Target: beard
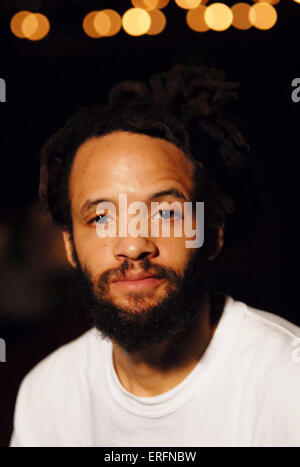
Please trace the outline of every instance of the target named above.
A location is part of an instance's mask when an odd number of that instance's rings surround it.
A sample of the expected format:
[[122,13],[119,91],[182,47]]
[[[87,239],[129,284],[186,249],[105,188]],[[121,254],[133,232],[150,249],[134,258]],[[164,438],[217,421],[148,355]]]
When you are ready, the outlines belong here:
[[[173,270],[153,263],[147,258],[137,262],[125,259],[120,268],[106,271],[97,279],[93,279],[89,271],[80,264],[74,244],[73,247],[73,258],[76,263],[75,276],[79,291],[85,308],[91,314],[95,326],[102,338],[113,340],[127,352],[131,354],[142,351],[147,351],[156,344],[166,341],[174,342],[191,331],[201,312],[201,307],[206,296],[207,288],[207,270],[208,262],[202,258],[198,252],[191,258],[186,267],[182,276]],[[126,272],[136,267],[147,273],[153,273],[157,277],[164,279],[167,285],[163,297],[155,300],[155,293],[151,296],[136,292],[126,295],[128,306],[117,303],[112,300],[108,291],[108,284],[115,275],[124,276]]]

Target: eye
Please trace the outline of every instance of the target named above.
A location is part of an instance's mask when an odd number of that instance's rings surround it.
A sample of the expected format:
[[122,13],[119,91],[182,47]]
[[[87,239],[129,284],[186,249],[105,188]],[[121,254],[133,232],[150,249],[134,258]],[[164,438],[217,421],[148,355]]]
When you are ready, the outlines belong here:
[[181,212],[173,210],[167,209],[162,209],[164,210],[159,210],[159,212],[155,214],[154,218],[159,219],[165,220],[169,220],[175,218],[181,218]]
[[103,224],[108,221],[108,215],[102,214],[103,215],[98,215],[91,219],[88,223],[88,224],[92,224],[96,223]]
[[159,215],[160,215],[162,219],[169,219],[173,217],[174,217],[174,211],[170,210],[163,209],[165,210],[159,210]]

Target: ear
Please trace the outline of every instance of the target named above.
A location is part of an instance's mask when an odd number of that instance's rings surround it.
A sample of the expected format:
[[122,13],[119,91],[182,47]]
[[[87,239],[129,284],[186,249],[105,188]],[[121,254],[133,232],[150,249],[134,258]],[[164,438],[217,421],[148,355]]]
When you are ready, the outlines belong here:
[[214,251],[212,255],[207,258],[211,261],[216,258],[217,254],[218,255],[222,248],[224,244],[224,223],[221,223],[223,224],[219,226],[217,230],[216,241],[216,246]]
[[77,266],[74,260],[73,255],[73,247],[69,232],[67,230],[63,230],[63,238],[65,249],[67,259],[70,264],[73,268],[76,268]]

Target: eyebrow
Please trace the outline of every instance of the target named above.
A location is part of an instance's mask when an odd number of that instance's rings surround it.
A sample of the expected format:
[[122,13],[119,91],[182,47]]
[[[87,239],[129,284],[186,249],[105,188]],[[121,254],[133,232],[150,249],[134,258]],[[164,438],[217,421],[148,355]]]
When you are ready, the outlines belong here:
[[[184,195],[185,194],[176,188],[172,187],[171,188],[161,191],[153,193],[149,195],[148,200],[154,199],[161,198],[165,196],[173,196],[177,198],[181,199],[185,201],[188,201],[187,197]],[[92,208],[103,202],[113,202],[113,200],[112,199],[104,198],[98,198],[100,199],[92,200],[88,200],[84,203],[80,209],[80,212],[81,216],[85,216]]]
[[166,196],[173,196],[180,199],[187,201],[188,201],[187,197],[184,194],[184,193],[177,189],[172,187],[172,188],[158,192],[154,193],[149,196],[149,199],[153,199],[160,198]]

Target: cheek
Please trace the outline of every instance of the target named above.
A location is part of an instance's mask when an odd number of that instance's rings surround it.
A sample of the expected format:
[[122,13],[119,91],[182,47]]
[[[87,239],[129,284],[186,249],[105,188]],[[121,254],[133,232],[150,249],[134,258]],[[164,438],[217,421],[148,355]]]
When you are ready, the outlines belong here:
[[185,243],[186,239],[183,237],[176,238],[160,238],[157,243],[159,248],[160,253],[158,258],[158,262],[161,261],[164,265],[169,266],[179,272],[183,271],[191,256],[191,250],[185,247]]
[[75,228],[74,225],[73,237],[78,257],[81,264],[86,266],[91,273],[99,275],[106,270],[113,267],[112,262],[112,254],[111,239],[107,238],[99,238],[96,233],[96,231],[91,228]]

